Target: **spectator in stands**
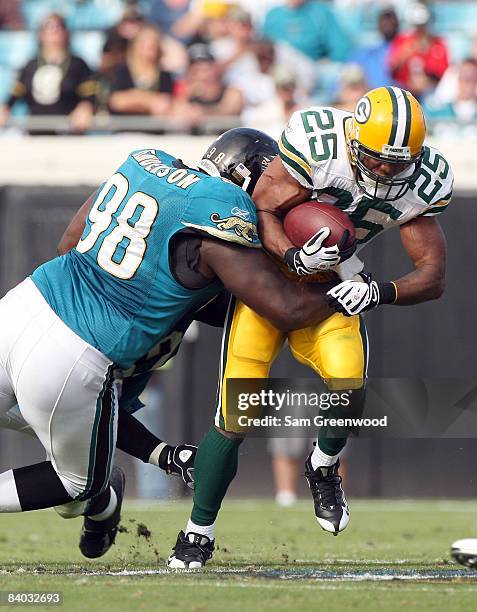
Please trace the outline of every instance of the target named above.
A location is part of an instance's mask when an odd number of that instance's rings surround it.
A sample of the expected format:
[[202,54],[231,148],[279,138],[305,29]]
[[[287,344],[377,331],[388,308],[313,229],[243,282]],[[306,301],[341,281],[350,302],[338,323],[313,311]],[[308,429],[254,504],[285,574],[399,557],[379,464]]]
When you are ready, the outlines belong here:
[[235,7],[230,10],[227,18],[228,28],[227,36],[221,38],[212,42],[210,46],[213,54],[220,66],[224,74],[225,81],[232,84],[238,78],[247,74],[251,75],[258,72],[259,68],[254,49],[255,33],[252,23],[250,14],[239,7]]
[[388,60],[389,51],[391,43],[397,35],[399,30],[399,21],[395,10],[391,7],[384,7],[378,15],[378,30],[382,39],[379,43],[369,46],[359,47],[352,56],[352,61],[360,65],[364,69],[365,76],[370,88],[375,88],[393,83]]
[[244,97],[244,103],[245,107],[253,107],[269,101],[275,97],[275,81],[272,73],[275,65],[275,52],[273,42],[265,40],[256,40],[251,47],[252,55],[248,71],[244,62],[243,68],[245,68],[240,72],[233,71],[230,80],[226,76],[226,80],[241,91]]
[[411,30],[398,35],[392,41],[389,52],[389,62],[391,73],[398,85],[409,90],[418,98],[422,99],[424,95],[432,92],[448,67],[448,52],[447,47],[443,39],[432,34],[428,28],[431,16],[428,7],[421,3],[417,3],[409,9],[407,17],[409,23],[413,26]]
[[171,33],[175,36],[188,44],[192,44],[196,42],[203,42],[207,43],[227,35],[228,27],[227,16],[231,8],[231,3],[227,0],[223,1],[209,0],[196,0],[191,6],[189,11],[181,18],[176,22],[172,28]]
[[174,110],[177,117],[188,124],[192,128],[198,128],[203,120],[211,116],[227,116],[236,117],[241,113],[243,106],[243,97],[240,91],[236,88],[225,84],[222,77],[220,68],[212,55],[209,47],[202,43],[196,43],[189,48],[189,67],[184,82],[178,92],[178,96]]
[[146,114],[158,116],[168,114],[171,108],[173,85],[173,79],[170,73],[162,69],[161,64],[162,49],[160,31],[152,25],[144,25],[129,43],[125,63],[116,68],[111,77],[111,93],[109,104],[111,112],[115,114]]
[[350,50],[350,38],[343,29],[331,7],[325,3],[314,0],[287,0],[283,3],[271,9],[266,16],[263,28],[263,35],[272,41],[286,43],[314,61],[325,58],[335,61],[345,61],[348,57]]
[[349,63],[343,66],[340,76],[338,89],[335,101],[331,104],[335,107],[346,111],[353,112],[357,103],[365,94],[370,88],[365,75],[364,71],[359,64]]
[[[439,82],[435,90],[432,94],[430,102],[431,102],[433,106],[440,106],[455,101],[457,95],[460,64],[456,62],[449,65],[448,68]],[[468,57],[477,61],[477,37],[474,37],[471,42]]]
[[0,29],[20,30],[24,27],[22,14],[20,8],[20,0],[3,0],[0,4]]
[[117,69],[125,63],[128,43],[125,39],[116,34],[108,37],[103,47],[99,69],[96,75],[96,90],[95,105],[96,113],[106,114],[109,113],[109,101],[112,89],[112,79]]
[[432,98],[428,99],[424,106],[427,118],[432,121],[445,120],[456,120],[462,123],[469,123],[477,121],[477,60],[473,58],[467,58],[462,61],[459,66],[457,80],[457,87],[452,102],[441,104],[434,104]]
[[286,123],[294,111],[307,105],[307,100],[301,97],[298,89],[295,75],[287,66],[278,64],[271,71],[271,76],[273,83],[273,90],[268,97],[255,106],[246,108],[241,117],[244,124],[264,131],[276,138],[280,136]]
[[[119,37],[123,39],[127,42],[133,40],[140,30],[146,25],[150,23],[138,9],[137,5],[128,5],[125,10],[119,22],[107,32],[107,42],[112,38],[114,42]],[[159,27],[161,34],[161,47],[162,51],[161,62],[162,69],[167,72],[183,72],[187,66],[187,54],[182,44],[171,36],[165,35]]]
[[111,38],[115,39],[119,37],[128,42],[136,37],[139,31],[146,23],[146,21],[135,5],[128,5],[125,9],[118,23],[108,30],[107,35],[107,41]]
[[93,104],[96,85],[89,68],[82,59],[71,54],[69,44],[69,34],[63,17],[58,14],[50,14],[42,23],[39,33],[39,52],[37,57],[29,62],[20,72],[12,93],[6,105],[0,108],[0,125],[5,125],[11,108],[19,99],[25,101],[31,115],[69,115],[73,132],[84,132],[90,127],[94,109]]

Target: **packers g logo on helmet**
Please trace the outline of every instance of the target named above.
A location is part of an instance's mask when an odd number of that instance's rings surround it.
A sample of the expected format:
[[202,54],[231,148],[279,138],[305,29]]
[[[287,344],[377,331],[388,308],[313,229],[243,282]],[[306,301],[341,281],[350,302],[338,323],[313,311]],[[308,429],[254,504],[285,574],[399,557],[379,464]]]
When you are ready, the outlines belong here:
[[366,96],[359,100],[355,108],[354,117],[356,121],[361,124],[366,123],[369,119],[371,111],[371,103],[368,97]]
[[[403,196],[409,188],[420,167],[426,130],[425,120],[420,104],[409,92],[397,87],[381,87],[370,91],[358,101],[348,127],[348,143],[352,162],[363,182],[362,186],[367,195],[391,201],[395,200]],[[369,158],[394,166],[393,171],[390,175],[384,176],[372,170],[369,166],[377,165],[369,162]]]

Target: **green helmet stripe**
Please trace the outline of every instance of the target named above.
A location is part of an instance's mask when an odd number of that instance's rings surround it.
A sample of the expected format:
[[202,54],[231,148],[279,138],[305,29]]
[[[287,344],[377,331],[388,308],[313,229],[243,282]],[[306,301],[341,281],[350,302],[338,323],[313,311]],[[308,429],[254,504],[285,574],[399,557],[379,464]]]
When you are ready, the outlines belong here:
[[402,146],[408,146],[409,142],[409,138],[411,129],[411,107],[409,99],[407,93],[403,91],[403,95],[405,103],[406,113],[406,123]]
[[398,104],[397,99],[395,93],[391,87],[386,87],[391,99],[392,105],[393,119],[390,137],[388,143],[390,146],[394,146],[397,133],[398,125]]

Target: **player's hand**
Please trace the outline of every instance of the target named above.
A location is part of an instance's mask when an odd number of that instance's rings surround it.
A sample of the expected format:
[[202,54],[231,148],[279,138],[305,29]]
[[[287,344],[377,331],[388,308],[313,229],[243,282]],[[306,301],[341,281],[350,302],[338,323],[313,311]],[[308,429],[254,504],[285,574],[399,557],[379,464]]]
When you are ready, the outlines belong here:
[[193,445],[181,444],[170,449],[167,461],[166,474],[180,476],[185,484],[190,488],[194,490],[194,464],[197,447]]
[[353,316],[376,307],[376,305],[393,303],[397,298],[395,283],[389,282],[380,283],[373,281],[371,275],[360,273],[361,280],[346,280],[337,285],[326,293],[325,298],[329,305],[337,311],[347,316]]
[[302,249],[294,248],[289,249],[285,254],[285,261],[291,271],[301,276],[318,272],[330,269],[349,258],[353,254],[356,249],[356,244],[354,241],[350,247],[344,248],[349,239],[349,231],[345,230],[339,242],[335,245],[329,247],[323,246],[323,242],[327,239],[331,232],[330,227],[323,227],[303,245]]

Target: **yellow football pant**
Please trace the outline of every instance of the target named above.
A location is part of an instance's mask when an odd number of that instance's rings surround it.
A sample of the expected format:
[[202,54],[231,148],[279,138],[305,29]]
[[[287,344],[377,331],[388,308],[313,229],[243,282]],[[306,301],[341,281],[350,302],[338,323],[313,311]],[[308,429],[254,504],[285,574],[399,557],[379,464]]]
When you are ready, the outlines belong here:
[[358,316],[346,317],[339,313],[334,314],[318,325],[294,331],[287,334],[276,329],[273,325],[242,303],[232,297],[225,323],[221,358],[220,377],[217,396],[217,409],[215,423],[219,428],[234,432],[236,418],[227,418],[226,380],[232,378],[267,378],[272,364],[287,338],[293,355],[297,360],[313,369],[326,383],[330,390],[344,390],[362,387],[366,376],[367,356],[367,339],[364,324]]

